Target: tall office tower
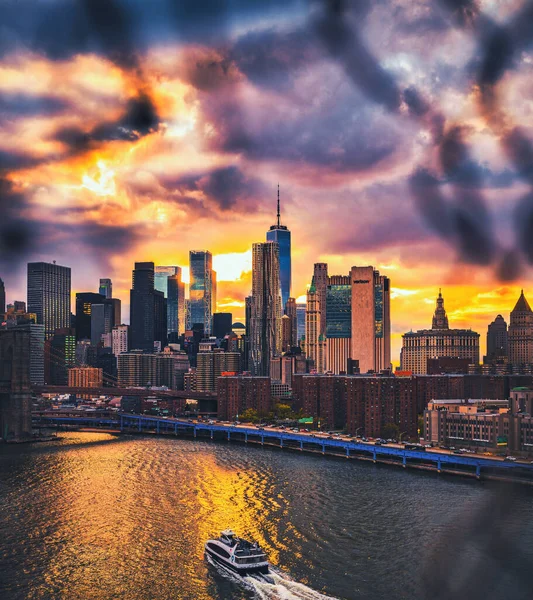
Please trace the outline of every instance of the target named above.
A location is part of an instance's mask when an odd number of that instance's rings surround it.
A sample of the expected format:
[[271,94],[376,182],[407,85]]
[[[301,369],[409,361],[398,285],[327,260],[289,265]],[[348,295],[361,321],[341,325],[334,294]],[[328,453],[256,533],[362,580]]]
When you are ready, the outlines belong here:
[[190,251],[190,282],[189,286],[190,306],[190,314],[191,326],[197,323],[203,323],[206,334],[210,334],[212,330],[212,316],[216,309],[216,274],[212,267],[212,254],[208,251]]
[[6,300],[5,285],[2,279],[0,277],[0,314],[4,314],[6,311]]
[[104,278],[106,279],[100,279],[99,290],[99,294],[103,296],[107,299],[111,299],[113,297],[112,294],[112,280],[108,278]]
[[116,357],[120,354],[129,350],[129,326],[122,324],[123,325],[118,325],[113,328],[111,333],[112,337],[112,352]]
[[156,266],[154,273],[154,285],[155,289],[163,293],[165,298],[168,298],[168,278],[177,274],[179,269],[180,273],[181,271],[180,267],[175,266]]
[[52,263],[36,262],[38,263],[28,263],[27,270],[27,290],[28,312],[37,314],[37,323],[44,324],[45,328],[45,337],[49,338],[58,329],[70,327],[70,317],[71,269]]
[[76,294],[75,305],[76,327],[76,340],[91,339],[91,326],[92,304],[102,304],[106,301],[103,295],[92,292],[81,292]]
[[186,330],[185,315],[185,285],[182,280],[182,273],[180,267],[176,267],[177,271],[175,275],[169,276],[167,280],[167,328],[169,334],[174,333],[181,335]]
[[153,351],[155,342],[160,346],[166,345],[166,300],[161,292],[154,290],[154,262],[137,262],[132,277],[132,288],[130,292],[130,338],[132,350],[148,350]]
[[212,334],[217,338],[222,339],[226,335],[232,333],[232,313],[215,313],[213,316],[213,329]]
[[485,362],[490,362],[495,360],[507,358],[509,349],[508,340],[507,324],[502,315],[498,315],[493,322],[488,325],[487,336],[487,354],[485,358]]
[[289,317],[291,325],[291,333],[290,346],[293,347],[298,346],[298,332],[297,309],[296,301],[293,297],[289,297],[286,304],[284,308],[285,314]]
[[306,308],[306,303],[296,303],[297,325],[297,346],[301,343],[302,338],[305,338]]
[[450,329],[444,306],[444,301],[440,289],[432,324],[432,329],[407,332],[402,336],[403,340],[401,355],[401,370],[410,371],[414,374],[426,374],[428,370],[428,359],[436,359],[445,357],[459,359],[467,359],[470,364],[479,364],[479,334],[471,330]]
[[348,371],[348,361],[351,357],[352,317],[351,311],[352,297],[352,288],[350,276],[333,276],[329,278],[330,283],[327,287],[326,298],[326,370],[336,374]]
[[278,185],[277,208],[277,223],[271,226],[269,231],[267,231],[266,238],[267,242],[277,242],[279,246],[279,265],[280,273],[279,277],[280,281],[282,309],[284,309],[288,300],[291,295],[291,233],[287,226],[281,225],[280,218],[280,206],[279,183]]
[[529,364],[533,363],[533,313],[526,299],[522,290],[519,298],[513,310],[510,314],[510,322],[508,332],[509,356],[509,362],[514,365]]
[[121,300],[117,298],[111,298],[106,301],[112,306],[112,326],[118,325],[122,323],[121,306]]
[[91,305],[91,333],[90,337],[92,346],[97,346],[101,344],[102,340],[102,335],[110,333],[113,326],[113,319],[114,315],[113,306],[110,302],[104,302],[100,303],[96,303]]
[[252,278],[250,355],[251,359],[249,367],[254,375],[263,376],[268,376],[270,371],[270,359],[280,354],[281,346],[281,318],[282,314],[280,282],[279,277],[279,246],[277,242],[268,242],[264,243],[254,243],[252,249]]
[[352,267],[351,272],[352,297],[351,312],[352,335],[351,340],[351,359],[359,361],[360,372],[377,371],[391,368],[390,333],[390,282],[388,278],[379,274],[374,268],[370,267]]
[[314,266],[314,271],[311,285],[307,293],[306,318],[305,349],[307,357],[314,361],[315,369],[319,374],[325,371],[326,345],[326,296],[328,280],[327,268],[327,264],[323,263],[316,263]]

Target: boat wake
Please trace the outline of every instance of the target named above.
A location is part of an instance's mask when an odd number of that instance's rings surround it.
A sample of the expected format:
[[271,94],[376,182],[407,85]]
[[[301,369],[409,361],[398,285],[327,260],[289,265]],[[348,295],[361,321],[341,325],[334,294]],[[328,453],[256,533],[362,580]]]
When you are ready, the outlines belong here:
[[208,562],[216,568],[224,577],[228,578],[252,591],[257,598],[261,600],[336,600],[334,597],[323,594],[291,579],[287,574],[277,569],[272,568],[268,575],[255,574],[242,577],[227,569],[222,565],[213,560],[207,555]]

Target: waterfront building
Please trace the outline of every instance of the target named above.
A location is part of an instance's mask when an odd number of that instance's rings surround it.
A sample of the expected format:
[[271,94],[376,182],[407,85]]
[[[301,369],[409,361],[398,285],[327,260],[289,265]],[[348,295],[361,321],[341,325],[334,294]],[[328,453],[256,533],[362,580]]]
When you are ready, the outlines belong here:
[[87,388],[98,388],[103,386],[103,370],[99,368],[85,366],[81,367],[73,367],[68,370],[68,387]]
[[487,336],[487,354],[484,358],[484,363],[489,363],[508,358],[509,349],[507,324],[502,315],[498,315],[493,322],[488,325]]
[[132,288],[130,292],[130,324],[131,346],[134,349],[153,351],[156,344],[160,349],[166,345],[167,337],[167,311],[166,300],[162,292],[155,290],[154,283],[154,262],[136,262],[132,277]]
[[108,278],[103,278],[105,279],[100,279],[99,287],[99,291],[98,293],[103,296],[107,299],[111,299],[113,297],[112,290],[112,280]]
[[223,337],[232,332],[232,313],[214,313],[213,318],[213,329],[212,334],[215,338],[220,339],[225,338]]
[[510,321],[508,333],[509,358],[509,362],[514,365],[533,364],[533,313],[526,299],[522,290],[519,298],[513,310],[510,314]]
[[4,314],[6,311],[6,298],[5,285],[2,279],[0,277],[0,315]]
[[446,357],[466,358],[474,365],[479,364],[479,334],[471,330],[455,329],[450,329],[444,305],[444,300],[440,291],[439,292],[431,329],[405,333],[402,337],[403,343],[401,354],[401,370],[410,372],[414,374],[427,374],[427,360]]
[[252,250],[252,293],[250,307],[250,366],[253,374],[259,376],[268,376],[270,368],[270,359],[281,352],[281,298],[279,276],[279,247],[277,242],[267,242],[265,243],[254,243]]
[[238,375],[234,376],[224,376],[219,378],[217,383],[218,397],[218,419],[231,420],[235,419],[247,409],[251,408],[257,411],[259,417],[266,417],[273,408],[271,392],[271,381],[269,377],[255,376]]
[[91,339],[91,326],[92,304],[101,304],[106,300],[104,295],[91,292],[76,292],[75,307],[76,329],[76,340]]
[[277,220],[276,224],[272,225],[266,235],[266,242],[277,242],[279,250],[279,275],[281,294],[281,304],[283,310],[291,294],[291,233],[286,226],[281,224],[280,217],[280,206],[279,183],[278,185],[277,210]]
[[533,422],[532,411],[533,390],[522,387],[511,390],[509,399],[449,399],[430,401],[424,413],[424,438],[427,442],[442,445],[450,445],[504,453],[514,453],[531,456],[533,452]]
[[190,306],[190,318],[191,326],[197,323],[203,323],[206,334],[210,334],[212,330],[212,322],[213,314],[216,309],[216,273],[212,267],[212,254],[208,251],[190,251],[189,257],[190,263],[190,282],[189,286]]
[[112,352],[116,357],[120,354],[129,350],[129,326],[124,324],[120,325],[116,325],[112,330],[111,335],[111,344]]
[[45,325],[45,338],[50,338],[56,330],[70,327],[71,311],[71,269],[54,263],[37,262],[27,264],[27,298],[28,312],[37,314],[37,323]]

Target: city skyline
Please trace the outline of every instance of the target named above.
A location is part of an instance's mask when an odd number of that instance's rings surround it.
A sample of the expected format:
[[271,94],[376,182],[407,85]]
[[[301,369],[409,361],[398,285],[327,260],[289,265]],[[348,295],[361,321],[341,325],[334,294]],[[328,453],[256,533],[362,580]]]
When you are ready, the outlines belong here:
[[[477,109],[468,68],[478,57],[469,37],[439,6],[425,6],[423,18],[408,2],[391,18],[388,3],[375,3],[358,16],[371,52],[402,90],[415,89],[449,125],[463,126],[471,157],[464,169],[474,174],[493,220],[496,251],[487,253],[485,265],[470,262],[426,223],[409,186],[411,176],[433,150],[426,122],[397,115],[382,95],[363,89],[313,31],[313,15],[297,1],[282,4],[291,15],[241,2],[230,18],[222,2],[217,25],[194,21],[194,36],[153,35],[163,24],[160,12],[143,13],[135,35],[125,41],[126,53],[135,57],[136,70],[113,54],[113,41],[87,38],[80,46],[60,33],[70,25],[61,19],[49,18],[52,28],[38,28],[39,34],[28,40],[24,30],[17,38],[25,41],[0,55],[0,91],[6,98],[0,155],[8,157],[1,181],[5,220],[11,232],[23,228],[27,243],[1,253],[0,272],[12,298],[24,298],[24,262],[54,260],[73,269],[73,292],[92,290],[100,277],[109,277],[127,315],[130,272],[135,261],[153,261],[155,265],[188,265],[188,251],[198,247],[198,233],[209,231],[209,243],[218,280],[218,309],[244,317],[244,299],[251,290],[251,245],[263,238],[274,217],[278,180],[283,196],[283,220],[292,232],[292,295],[298,299],[305,295],[315,261],[329,264],[331,272],[344,273],[351,265],[372,265],[391,280],[392,343],[394,361],[398,356],[403,331],[425,327],[437,288],[445,288],[448,310],[456,325],[482,331],[498,313],[505,313],[531,276],[522,253],[505,254],[517,241],[512,216],[525,185]],[[528,127],[527,78],[519,69],[508,73],[504,89],[521,125]],[[502,282],[496,267],[503,258],[522,269],[513,284]],[[504,22],[514,8],[485,6],[491,18]],[[6,4],[6,21],[16,30],[20,25]],[[29,21],[50,17],[44,4]],[[32,73],[31,82],[19,74]]]

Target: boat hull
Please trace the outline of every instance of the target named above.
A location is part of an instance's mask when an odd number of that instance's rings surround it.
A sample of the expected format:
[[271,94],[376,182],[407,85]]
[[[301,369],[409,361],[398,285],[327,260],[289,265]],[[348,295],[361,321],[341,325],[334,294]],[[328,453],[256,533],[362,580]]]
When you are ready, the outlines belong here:
[[220,556],[206,547],[205,550],[205,554],[218,563],[233,572],[243,576],[250,574],[269,574],[269,568],[268,564],[262,563],[255,565],[238,565]]

